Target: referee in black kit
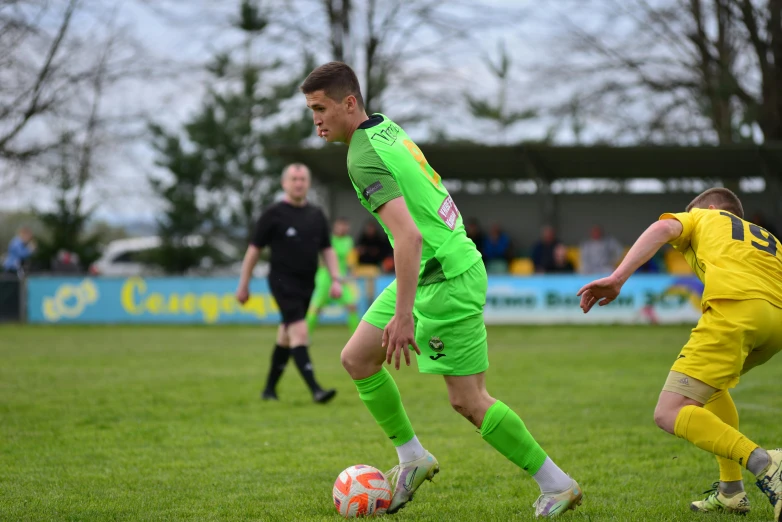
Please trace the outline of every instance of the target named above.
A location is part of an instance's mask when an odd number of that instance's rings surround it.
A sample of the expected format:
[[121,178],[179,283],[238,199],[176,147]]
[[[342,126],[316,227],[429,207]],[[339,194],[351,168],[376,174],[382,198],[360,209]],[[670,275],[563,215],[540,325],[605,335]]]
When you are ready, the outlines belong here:
[[316,273],[321,252],[332,277],[331,296],[340,297],[342,290],[337,259],[330,242],[330,229],[327,219],[321,209],[307,202],[307,194],[310,187],[310,172],[304,164],[294,163],[283,169],[282,182],[285,198],[267,208],[258,221],[243,261],[240,280],[236,296],[238,301],[243,304],[249,299],[249,285],[253,269],[258,260],[261,249],[268,246],[271,250],[270,272],[268,278],[269,287],[282,316],[282,323],[279,327],[267,382],[261,397],[265,400],[278,400],[276,386],[291,355],[311,391],[315,402],[326,403],[336,395],[335,389],[323,390],[315,379],[313,368],[308,352],[308,333],[305,318],[314,289]]

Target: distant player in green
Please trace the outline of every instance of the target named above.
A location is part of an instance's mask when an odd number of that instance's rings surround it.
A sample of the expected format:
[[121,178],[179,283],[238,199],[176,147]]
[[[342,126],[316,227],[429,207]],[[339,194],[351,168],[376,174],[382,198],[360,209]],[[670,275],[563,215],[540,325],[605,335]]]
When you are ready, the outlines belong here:
[[[359,321],[356,305],[358,296],[353,286],[349,284],[343,285],[342,297],[334,299],[329,296],[332,280],[328,270],[325,266],[321,266],[318,270],[315,281],[315,289],[306,319],[310,335],[317,324],[320,312],[325,306],[334,305],[343,306],[347,312],[347,323],[351,333],[357,328]],[[331,245],[337,257],[340,274],[344,282],[350,271],[349,262],[349,257],[354,245],[353,240],[350,235],[350,222],[344,218],[338,218],[334,223],[332,232]]]
[[347,163],[349,176],[362,205],[377,218],[393,244],[396,278],[373,303],[342,352],[341,362],[353,379],[363,402],[397,449],[400,463],[389,474],[395,492],[387,513],[395,513],[409,501],[419,486],[439,471],[439,463],[418,441],[404,408],[395,381],[382,364],[394,360],[398,370],[402,352],[410,365],[410,344],[418,355],[419,372],[443,375],[452,407],[480,429],[483,439],[534,478],[542,491],[534,506],[537,517],[553,517],[581,503],[582,489],[547,456],[516,413],[486,392],[484,372],[488,369],[487,337],[483,317],[488,279],[480,254],[466,234],[460,214],[437,172],[429,165],[420,149],[399,126],[381,114],[366,115],[356,74],[344,63],[332,62],[314,69],[301,86],[320,136],[330,142],[343,142],[349,145]]

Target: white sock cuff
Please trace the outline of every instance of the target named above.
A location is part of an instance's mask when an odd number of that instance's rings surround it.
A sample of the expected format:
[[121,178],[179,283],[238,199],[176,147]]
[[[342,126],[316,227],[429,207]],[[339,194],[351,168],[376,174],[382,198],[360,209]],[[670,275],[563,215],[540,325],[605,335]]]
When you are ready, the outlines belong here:
[[400,463],[404,463],[419,459],[425,455],[425,450],[418,440],[416,435],[411,440],[401,445],[396,447]]
[[542,493],[557,493],[567,490],[572,484],[572,479],[566,474],[548,457],[547,457],[542,466],[537,473],[532,477],[538,484]]

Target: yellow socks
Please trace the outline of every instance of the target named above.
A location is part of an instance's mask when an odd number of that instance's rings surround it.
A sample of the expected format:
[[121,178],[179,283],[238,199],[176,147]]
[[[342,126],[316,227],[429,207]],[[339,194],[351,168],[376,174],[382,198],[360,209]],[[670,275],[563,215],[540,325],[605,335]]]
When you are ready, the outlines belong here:
[[720,457],[728,459],[746,467],[751,453],[759,446],[747,438],[728,424],[724,422],[714,413],[704,408],[690,405],[684,407],[680,410],[675,423],[674,432],[678,437],[686,439],[702,449]]
[[[728,390],[719,390],[712,395],[708,402],[704,405],[704,409],[711,412],[726,424],[737,430],[739,429],[739,419],[737,410],[730,394]],[[733,482],[742,480],[742,474],[741,467],[738,463],[720,456],[716,456],[719,465],[720,473],[720,481],[725,482]]]

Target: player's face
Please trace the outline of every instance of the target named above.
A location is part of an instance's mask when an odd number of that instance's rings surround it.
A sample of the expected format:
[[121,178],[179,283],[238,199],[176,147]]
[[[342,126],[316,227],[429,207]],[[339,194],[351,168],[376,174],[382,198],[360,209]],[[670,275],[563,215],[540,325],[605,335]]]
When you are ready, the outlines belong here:
[[287,170],[283,177],[282,182],[283,189],[287,196],[294,200],[300,200],[305,199],[310,186],[310,175],[307,169],[299,167],[292,167]]
[[348,116],[348,111],[345,100],[341,102],[336,101],[328,97],[322,89],[306,95],[307,105],[312,111],[313,117],[313,121],[317,129],[317,135],[329,142],[342,142],[346,141],[346,132]]
[[349,234],[349,223],[340,220],[335,222],[333,230],[334,235],[339,236],[345,236]]

